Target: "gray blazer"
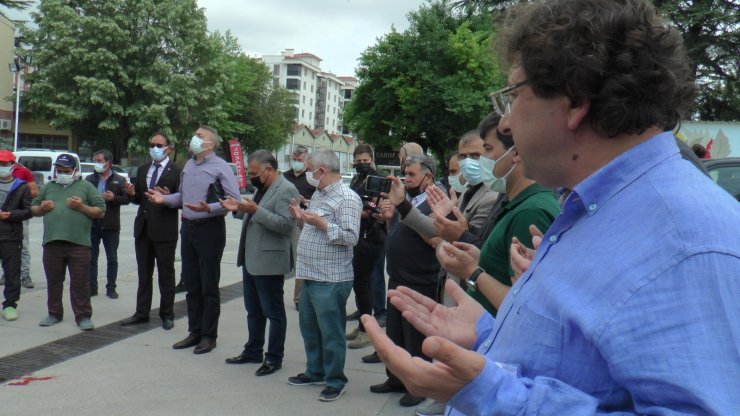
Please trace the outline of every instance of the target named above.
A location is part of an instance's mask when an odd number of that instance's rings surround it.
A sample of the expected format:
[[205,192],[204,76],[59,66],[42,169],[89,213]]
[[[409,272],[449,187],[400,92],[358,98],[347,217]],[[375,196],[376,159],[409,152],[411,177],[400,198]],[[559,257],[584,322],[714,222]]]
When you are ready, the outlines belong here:
[[[468,230],[476,235],[485,223],[498,197],[498,193],[492,191],[487,186],[483,185],[476,192],[472,197],[465,209],[463,215],[466,219],[468,223]],[[413,229],[421,235],[427,238],[435,237],[433,226],[433,220],[429,217],[423,214],[417,208],[413,208],[401,222]],[[462,200],[462,195],[458,200],[458,207]]]
[[251,275],[283,275],[291,272],[292,264],[292,238],[296,223],[289,211],[289,205],[292,199],[300,200],[299,194],[294,185],[279,175],[270,186],[259,204],[257,210],[248,222],[249,215],[244,215],[242,229],[246,228],[246,237],[243,247],[243,258],[241,251],[238,256],[237,266],[244,265]]

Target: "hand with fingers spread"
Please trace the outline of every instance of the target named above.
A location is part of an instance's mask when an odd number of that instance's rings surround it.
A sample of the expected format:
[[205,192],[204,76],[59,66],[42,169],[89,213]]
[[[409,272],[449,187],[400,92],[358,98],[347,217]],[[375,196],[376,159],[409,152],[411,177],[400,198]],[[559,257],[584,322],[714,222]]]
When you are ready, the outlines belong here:
[[435,185],[434,185],[427,188],[426,193],[427,197],[427,201],[435,215],[438,217],[447,217],[453,210],[456,205],[445,193],[442,189]]
[[135,185],[131,183],[125,183],[124,185],[124,189],[129,196],[132,197],[136,195],[136,192]]
[[462,279],[467,279],[478,267],[478,259],[480,255],[480,250],[472,244],[459,242],[451,243],[445,242],[440,244],[437,249],[437,257],[441,266],[447,270],[450,274]]
[[537,250],[542,242],[543,236],[542,232],[534,225],[529,225],[529,231],[532,236],[532,242],[534,249],[530,249],[523,244],[515,237],[513,237],[510,252],[510,260],[512,269],[515,273],[511,279],[513,284],[525,272],[531,263]]
[[239,201],[235,198],[234,198],[230,196],[228,198],[219,200],[221,206],[231,212],[237,212],[239,209]]
[[458,305],[454,307],[447,307],[409,288],[402,286],[388,292],[389,301],[402,313],[403,317],[425,336],[439,336],[449,340],[464,348],[472,348],[476,338],[476,325],[482,314],[486,313],[482,306],[474,299],[464,292],[462,288],[452,280],[448,280],[445,284],[445,291]]
[[156,204],[164,204],[164,194],[160,192],[155,189],[150,189],[146,191],[146,196],[149,201]]
[[196,204],[183,204],[183,206],[192,210],[192,211],[199,212],[209,213],[211,210],[210,211],[210,206],[204,201],[200,201],[200,203]]
[[455,206],[452,210],[453,215],[455,216],[455,220],[451,220],[443,216],[435,215],[434,218],[433,226],[435,234],[447,241],[451,242],[456,241],[468,230],[468,222],[457,206]]
[[114,198],[114,194],[110,191],[105,191],[105,192],[101,194],[102,199],[108,202],[112,201]]
[[156,191],[162,194],[163,195],[168,195],[171,193],[168,187],[164,186],[166,187],[155,186],[157,187],[152,188]]
[[290,203],[289,206],[289,210],[291,214],[298,222],[303,223],[304,219],[304,211],[299,205],[297,201],[293,198]]

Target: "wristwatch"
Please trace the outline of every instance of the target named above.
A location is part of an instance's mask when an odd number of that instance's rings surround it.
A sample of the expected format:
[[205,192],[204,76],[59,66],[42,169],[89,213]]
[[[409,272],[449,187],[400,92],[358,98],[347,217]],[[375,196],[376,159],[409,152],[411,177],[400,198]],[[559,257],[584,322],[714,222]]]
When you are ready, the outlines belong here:
[[472,291],[477,291],[478,289],[477,284],[477,280],[480,275],[485,272],[482,268],[478,267],[465,281],[468,288]]

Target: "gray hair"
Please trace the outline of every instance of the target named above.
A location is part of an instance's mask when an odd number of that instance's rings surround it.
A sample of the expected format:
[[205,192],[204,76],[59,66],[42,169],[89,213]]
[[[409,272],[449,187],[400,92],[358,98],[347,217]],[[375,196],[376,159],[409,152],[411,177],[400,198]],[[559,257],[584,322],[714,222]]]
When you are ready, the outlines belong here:
[[477,139],[482,141],[483,140],[480,135],[478,131],[479,130],[471,130],[462,135],[459,141],[459,146],[464,146],[470,144],[476,140]]
[[429,156],[425,155],[408,155],[405,161],[404,168],[414,164],[419,164],[423,173],[429,173],[433,176],[435,175],[436,167],[434,162]]
[[334,151],[330,149],[318,149],[309,154],[308,161],[312,164],[314,169],[321,167],[328,168],[329,172],[336,173],[340,173],[340,163],[338,158]]
[[306,146],[302,145],[297,145],[292,152],[292,157],[298,157],[309,152]]
[[220,146],[222,140],[217,131],[217,130],[209,126],[205,125],[202,125],[198,128],[205,130],[209,132],[214,136],[215,144],[216,146]]
[[274,171],[278,169],[278,163],[276,159],[272,153],[263,149],[261,149],[254,152],[250,155],[248,159],[248,164],[255,160],[262,166],[264,167],[268,165],[272,167]]

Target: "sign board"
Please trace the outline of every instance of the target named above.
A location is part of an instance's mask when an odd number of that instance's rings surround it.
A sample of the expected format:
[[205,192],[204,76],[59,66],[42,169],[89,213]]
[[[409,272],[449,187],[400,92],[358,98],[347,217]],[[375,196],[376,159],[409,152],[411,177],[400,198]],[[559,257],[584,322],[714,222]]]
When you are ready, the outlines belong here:
[[241,145],[239,141],[235,139],[231,139],[233,140],[229,140],[229,146],[231,157],[232,162],[236,165],[238,175],[238,179],[239,189],[248,187],[247,183],[245,167],[243,158],[243,154]]

